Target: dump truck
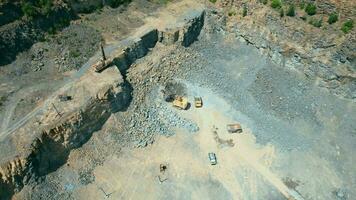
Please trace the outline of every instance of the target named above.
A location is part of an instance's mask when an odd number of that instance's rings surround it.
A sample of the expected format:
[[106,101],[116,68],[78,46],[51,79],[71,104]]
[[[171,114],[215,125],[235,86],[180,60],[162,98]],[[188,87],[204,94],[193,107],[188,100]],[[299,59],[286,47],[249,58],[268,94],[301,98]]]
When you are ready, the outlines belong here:
[[201,108],[202,106],[202,98],[200,97],[195,97],[194,100],[196,109],[197,108]]
[[228,124],[227,127],[227,131],[230,133],[240,133],[242,132],[242,128],[240,124],[236,123],[232,124]]
[[177,108],[182,110],[186,110],[188,106],[188,101],[186,97],[178,96],[174,99],[173,104],[173,106]]

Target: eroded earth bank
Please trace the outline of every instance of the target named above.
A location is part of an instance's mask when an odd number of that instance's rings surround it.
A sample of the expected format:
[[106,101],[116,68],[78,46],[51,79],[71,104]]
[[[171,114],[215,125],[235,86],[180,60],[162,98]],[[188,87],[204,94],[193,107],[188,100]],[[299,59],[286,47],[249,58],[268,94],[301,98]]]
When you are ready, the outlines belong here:
[[[16,108],[21,105],[16,97],[22,94],[22,89],[15,90],[5,103],[6,107],[1,113],[3,125],[0,136],[1,155],[0,160],[0,199],[252,199],[321,199],[352,199],[356,194],[355,156],[356,146],[355,66],[353,54],[348,51],[339,51],[340,45],[330,47],[335,56],[324,55],[322,50],[310,46],[302,48],[299,40],[291,37],[288,43],[280,43],[281,38],[288,37],[289,31],[279,37],[274,36],[285,24],[277,22],[261,27],[262,20],[275,21],[280,17],[256,1],[247,5],[257,9],[244,18],[235,17],[227,11],[245,5],[234,2],[225,5],[223,1],[217,3],[190,1],[176,1],[160,6],[149,4],[152,13],[128,33],[121,33],[119,37],[112,33],[104,37],[106,57],[113,58],[112,64],[98,74],[91,66],[99,60],[99,51],[79,68],[63,76],[49,92],[35,86],[44,98],[37,103],[28,105],[27,112],[18,112],[19,117],[12,121]],[[179,110],[166,101],[167,94],[187,96],[190,105],[187,110]],[[226,124],[239,122],[243,129],[242,133],[230,134],[226,131]],[[148,11],[134,9],[137,2],[133,1],[121,14],[134,10],[144,16]],[[338,39],[342,45],[354,45],[352,36],[348,35]],[[207,156],[209,152],[216,152],[218,165],[211,165]],[[196,108],[193,101],[196,96],[202,97],[204,107]],[[57,97],[61,94],[70,95],[72,100],[62,101]],[[9,82],[3,77],[1,88],[9,88]],[[284,23],[297,23],[296,19],[288,19]],[[41,80],[33,84],[43,85],[47,80]],[[160,171],[160,164],[166,165],[165,171]],[[319,31],[305,29],[307,33]],[[344,55],[343,63],[338,61]]]

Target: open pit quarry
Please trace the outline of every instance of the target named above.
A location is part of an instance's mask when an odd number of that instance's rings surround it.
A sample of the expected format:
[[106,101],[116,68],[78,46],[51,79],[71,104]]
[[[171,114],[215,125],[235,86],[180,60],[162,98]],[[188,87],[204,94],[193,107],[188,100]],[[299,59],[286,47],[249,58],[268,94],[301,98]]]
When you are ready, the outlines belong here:
[[[27,71],[19,81],[20,87],[9,80],[16,75],[7,70],[26,61],[27,52],[19,54],[13,63],[2,67],[5,75],[0,77],[0,92],[9,91],[4,109],[0,110],[0,199],[176,199],[307,200],[351,200],[356,198],[356,104],[355,49],[354,33],[331,41],[331,46],[325,42],[334,39],[330,35],[323,41],[324,33],[314,37],[311,45],[304,45],[307,36],[314,35],[317,31],[298,28],[299,34],[287,26],[299,22],[288,19],[282,23],[277,22],[278,16],[254,0],[248,5],[256,10],[244,18],[234,18],[226,12],[225,5],[230,5],[229,9],[241,6],[239,2],[218,1],[217,5],[207,1],[176,0],[162,6],[140,0],[131,2],[124,10],[108,9],[97,15],[87,14],[69,26],[101,27],[116,12],[124,19],[117,24],[119,35],[109,31],[100,33],[105,36],[103,49],[106,59],[103,63],[98,39],[90,42],[99,48],[81,60],[86,60],[78,69],[62,68],[54,73],[48,69],[52,61],[42,61],[41,69],[35,68],[33,74],[42,73],[48,77],[41,79]],[[167,97],[185,96],[189,103],[186,110],[177,109]],[[226,125],[239,123],[243,129],[241,133],[228,133]],[[211,165],[208,155],[211,151],[216,154],[217,164]],[[61,57],[56,65],[68,65],[74,61]],[[195,97],[202,97],[202,108],[197,108],[194,103]],[[351,53],[337,48],[350,44]],[[57,34],[64,35],[78,29],[69,29]],[[135,16],[144,16],[144,21],[136,22]],[[44,60],[51,50],[40,53]],[[38,52],[36,44],[28,52]],[[58,97],[67,95],[70,99],[62,100]],[[51,45],[51,40],[38,45]],[[58,73],[59,78],[51,77]],[[28,102],[26,98],[36,99]],[[122,31],[121,25],[128,30]]]

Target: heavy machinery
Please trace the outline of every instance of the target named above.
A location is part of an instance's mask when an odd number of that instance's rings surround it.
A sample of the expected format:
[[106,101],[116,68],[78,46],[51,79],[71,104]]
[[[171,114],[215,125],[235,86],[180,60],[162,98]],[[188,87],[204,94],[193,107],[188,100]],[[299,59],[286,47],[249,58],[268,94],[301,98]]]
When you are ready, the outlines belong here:
[[202,106],[202,98],[200,97],[195,97],[194,100],[196,109],[197,108],[201,108]]
[[68,101],[72,100],[72,97],[68,95],[67,95],[62,94],[58,95],[59,100],[62,101]]
[[111,65],[113,61],[113,58],[108,58],[106,57],[104,49],[103,44],[100,45],[102,56],[102,57],[99,61],[92,65],[92,68],[96,69],[95,70],[95,72],[100,72],[102,71]]
[[208,153],[208,155],[211,165],[216,165],[217,163],[216,154],[212,152]]
[[178,96],[174,99],[173,104],[173,106],[177,108],[182,110],[186,110],[188,106],[188,101],[186,97]]
[[227,131],[230,133],[240,133],[242,132],[242,128],[240,124],[236,123],[234,124],[228,124],[227,127]]

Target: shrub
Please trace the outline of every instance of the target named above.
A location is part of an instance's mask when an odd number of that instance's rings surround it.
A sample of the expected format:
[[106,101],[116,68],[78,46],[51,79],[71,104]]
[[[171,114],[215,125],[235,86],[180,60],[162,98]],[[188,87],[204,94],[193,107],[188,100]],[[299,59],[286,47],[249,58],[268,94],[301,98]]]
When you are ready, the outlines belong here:
[[282,7],[280,10],[280,17],[284,17],[284,9]]
[[349,32],[349,31],[353,29],[353,20],[350,19],[348,20],[343,24],[341,29],[345,34]]
[[300,17],[303,21],[306,21],[307,20],[307,16],[305,15],[304,15]]
[[330,24],[332,24],[338,21],[338,14],[336,13],[332,13],[329,15],[328,22]]
[[210,2],[215,4],[217,0],[209,0]]
[[245,5],[243,8],[243,11],[242,15],[243,17],[247,16],[247,7]]
[[321,18],[318,20],[314,18],[312,18],[311,20],[310,18],[309,24],[313,25],[315,27],[320,28],[322,25],[322,18]]
[[287,11],[286,15],[292,17],[294,17],[296,15],[295,10],[295,6],[294,5],[290,5]]
[[271,5],[272,8],[276,9],[277,8],[281,8],[282,5],[281,0],[272,0]]
[[309,15],[315,15],[316,13],[316,6],[314,4],[310,3],[309,2],[305,8],[305,12]]

